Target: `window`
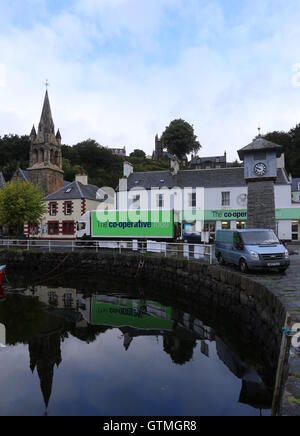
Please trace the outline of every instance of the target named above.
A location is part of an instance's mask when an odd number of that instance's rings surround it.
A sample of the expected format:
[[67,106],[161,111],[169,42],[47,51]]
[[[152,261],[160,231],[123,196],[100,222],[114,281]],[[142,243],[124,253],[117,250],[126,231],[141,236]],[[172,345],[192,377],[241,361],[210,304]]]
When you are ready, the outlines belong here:
[[298,241],[299,239],[299,225],[298,221],[294,221],[296,222],[292,222],[292,240],[294,241]]
[[74,230],[75,226],[74,225],[74,221],[64,221],[63,224],[63,235],[74,235]]
[[159,194],[157,197],[157,207],[159,208],[163,208],[164,206],[164,199],[162,194]]
[[246,229],[246,222],[244,222],[238,221],[236,224],[238,230],[242,230]]
[[57,203],[50,203],[50,216],[56,216],[57,214]]
[[230,222],[222,222],[222,230],[230,230],[231,227]]
[[65,202],[64,209],[65,215],[71,215],[72,213],[73,206],[72,208],[72,202]]
[[59,222],[57,222],[51,221],[53,222],[48,222],[48,234],[51,235],[58,235],[59,233]]
[[53,291],[49,291],[48,294],[48,301],[49,305],[57,307],[58,303],[58,299],[57,294]]
[[195,208],[197,206],[197,202],[196,193],[191,193],[193,194],[189,194],[189,207]]
[[213,239],[215,239],[216,233],[216,222],[205,222],[204,227],[204,232],[209,232],[210,236]]
[[222,205],[223,207],[230,206],[230,192],[222,192]]

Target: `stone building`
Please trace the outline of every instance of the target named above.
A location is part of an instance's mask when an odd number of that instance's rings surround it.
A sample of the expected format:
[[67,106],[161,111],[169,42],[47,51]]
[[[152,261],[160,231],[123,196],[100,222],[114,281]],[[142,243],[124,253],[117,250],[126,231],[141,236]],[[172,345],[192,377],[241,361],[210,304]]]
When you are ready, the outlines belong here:
[[52,116],[48,92],[46,91],[42,113],[37,133],[34,125],[30,135],[30,150],[28,174],[28,180],[38,186],[45,195],[48,195],[64,187],[64,182],[62,166],[61,135],[59,129],[55,135],[55,128]]
[[76,235],[76,225],[78,221],[84,213],[90,210],[96,210],[101,207],[101,203],[107,194],[95,185],[88,184],[88,177],[85,175],[77,175],[75,181],[66,185],[57,191],[46,196],[45,200],[47,207],[47,211],[42,220],[40,225],[31,227],[26,224],[24,227],[24,233],[33,237],[40,237],[48,239],[75,239]]
[[201,169],[226,168],[227,166],[227,153],[225,152],[223,156],[206,157],[192,156],[189,166],[192,169]]
[[126,158],[127,154],[126,149],[126,147],[122,147],[124,148],[110,148],[110,150],[114,156],[117,156],[122,158]]

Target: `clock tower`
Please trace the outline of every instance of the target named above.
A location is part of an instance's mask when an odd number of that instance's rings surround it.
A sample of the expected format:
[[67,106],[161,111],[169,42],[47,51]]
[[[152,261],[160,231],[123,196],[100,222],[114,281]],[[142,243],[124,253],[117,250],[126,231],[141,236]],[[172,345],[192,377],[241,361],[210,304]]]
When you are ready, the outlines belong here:
[[266,228],[276,231],[275,200],[275,184],[277,177],[277,159],[281,157],[282,153],[282,148],[281,146],[266,140],[260,134],[253,142],[242,149],[238,153],[240,158],[244,163],[244,175],[248,188],[248,213],[247,227],[251,229],[256,228]]

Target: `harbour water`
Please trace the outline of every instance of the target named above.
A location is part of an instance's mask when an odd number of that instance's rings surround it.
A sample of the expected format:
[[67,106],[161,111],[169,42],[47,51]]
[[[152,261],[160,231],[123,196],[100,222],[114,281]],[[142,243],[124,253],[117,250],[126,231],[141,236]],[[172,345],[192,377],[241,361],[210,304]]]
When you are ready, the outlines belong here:
[[117,282],[108,284],[94,285],[92,289],[69,287],[61,283],[33,286],[11,285],[4,289],[4,298],[0,300],[0,363],[0,415],[89,415],[129,416],[228,415],[270,415],[273,375],[259,359],[255,344],[251,348],[240,342],[238,331],[226,320],[200,306],[191,308],[172,297],[154,298],[147,289],[132,293],[128,287]]

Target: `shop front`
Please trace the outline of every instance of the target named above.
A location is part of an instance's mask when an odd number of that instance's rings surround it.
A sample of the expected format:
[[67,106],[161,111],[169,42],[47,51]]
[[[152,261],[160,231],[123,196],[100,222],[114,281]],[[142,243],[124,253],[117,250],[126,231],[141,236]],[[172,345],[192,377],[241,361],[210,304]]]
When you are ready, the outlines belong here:
[[[217,230],[236,230],[234,229],[242,230],[247,228],[247,210],[215,210],[205,211],[204,216],[204,220],[202,228],[204,232],[208,232],[214,239]],[[276,232],[280,240],[293,241],[300,241],[300,208],[288,208],[286,209],[277,209],[276,212],[277,230]]]

